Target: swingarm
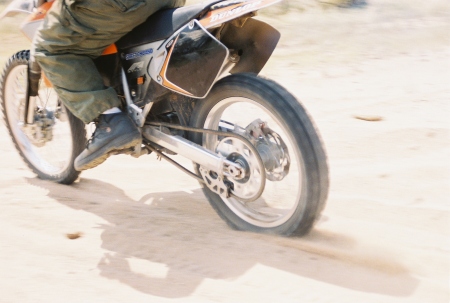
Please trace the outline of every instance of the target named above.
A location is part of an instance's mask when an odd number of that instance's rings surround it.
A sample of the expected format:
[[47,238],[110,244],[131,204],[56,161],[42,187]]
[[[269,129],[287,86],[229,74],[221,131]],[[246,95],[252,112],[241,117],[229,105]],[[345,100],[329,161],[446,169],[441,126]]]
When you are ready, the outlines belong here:
[[255,160],[252,164],[258,166],[263,173],[261,180],[260,188],[253,196],[248,198],[246,202],[250,202],[256,200],[262,193],[265,183],[265,171],[263,162],[256,148],[252,145],[250,141],[240,135],[235,133],[193,128],[173,125],[166,123],[153,123],[155,124],[143,127],[143,137],[148,140],[150,145],[155,144],[190,160],[199,165],[199,171],[206,186],[220,195],[226,197],[234,196],[232,192],[234,182],[241,182],[247,178],[252,168],[246,161],[242,161],[237,160],[234,152],[227,148],[227,144],[222,144],[217,147],[217,154],[199,145],[180,136],[169,134],[168,128],[178,129],[193,132],[200,132],[221,137],[233,138],[233,140],[239,140],[246,149],[253,155]]

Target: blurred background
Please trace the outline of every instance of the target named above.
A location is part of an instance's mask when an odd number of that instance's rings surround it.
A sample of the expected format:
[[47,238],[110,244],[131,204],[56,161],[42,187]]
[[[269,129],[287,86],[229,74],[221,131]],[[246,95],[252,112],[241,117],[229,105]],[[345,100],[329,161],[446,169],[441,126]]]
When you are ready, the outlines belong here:
[[[180,213],[169,209],[165,214],[174,235],[190,233],[173,251],[184,248],[205,249],[221,260],[230,260],[228,252],[249,266],[235,275],[227,275],[228,267],[210,263],[200,255],[187,260],[195,265],[176,273],[189,281],[196,276],[204,285],[204,294],[188,290],[187,295],[202,299],[212,291],[221,303],[235,294],[234,302],[240,302],[239,293],[259,294],[260,302],[274,302],[289,297],[292,302],[449,302],[450,242],[450,121],[450,0],[285,0],[279,4],[261,11],[257,17],[278,29],[282,36],[278,47],[261,74],[288,88],[308,110],[320,131],[328,154],[331,184],[330,195],[322,217],[310,235],[303,238],[276,239],[259,235],[234,233],[228,229],[217,229],[217,218],[197,212],[185,216],[179,215],[190,211],[190,204],[176,203],[187,197],[184,192],[177,198],[167,198]],[[110,160],[99,168],[82,174],[95,181],[115,185],[116,191],[102,192],[105,200],[115,200],[117,191],[125,193],[143,209],[136,192],[180,191],[179,186],[162,175],[150,182],[156,188],[152,191],[148,184],[126,182],[118,177],[127,171],[122,161],[133,168],[133,159],[118,158]],[[4,127],[0,125],[0,168],[5,181],[0,182],[0,201],[5,194],[20,200],[30,199],[24,194],[34,188],[30,183],[44,184],[52,190],[52,186],[33,178],[23,181],[26,170],[18,159]],[[0,19],[0,67],[16,51],[29,48],[29,43],[17,29],[23,17]],[[139,244],[143,252],[140,259],[171,264],[175,258],[153,247],[150,243],[167,243],[172,248],[178,243],[171,237],[161,236],[149,220],[141,226],[152,241]],[[62,201],[78,204],[89,213],[89,199],[81,195],[75,202],[65,196],[47,197],[40,192],[32,199],[47,199],[55,207],[62,207]],[[25,205],[3,206],[1,213],[12,220],[30,212]],[[64,273],[55,271],[53,283],[63,283],[73,295],[80,295],[76,284],[65,283]],[[120,247],[127,246],[103,237],[103,242],[92,246],[92,252],[101,247]],[[38,290],[52,283],[30,278],[37,295],[44,298],[47,294]],[[191,231],[176,223],[190,218],[197,229]],[[134,226],[122,230],[123,244],[136,231]],[[120,278],[128,269],[124,266],[112,267]],[[172,282],[161,279],[161,289],[170,289]],[[109,201],[102,206],[98,214],[109,213]],[[96,190],[86,186],[84,191],[87,197]],[[207,268],[209,275],[198,274],[203,267]],[[0,0],[0,10],[10,1]],[[146,280],[138,276],[138,280],[147,288]],[[111,216],[113,222],[121,217],[115,214]],[[17,258],[17,266],[27,263]],[[203,1],[187,0],[188,5]],[[201,194],[192,195],[203,202]],[[205,234],[209,235],[208,241],[201,241]],[[6,184],[20,184],[12,189]],[[272,279],[276,272],[282,279]],[[45,224],[50,226],[52,220],[46,219]],[[36,248],[29,246],[30,255]],[[119,234],[114,228],[110,234]],[[76,259],[71,255],[65,261]]]

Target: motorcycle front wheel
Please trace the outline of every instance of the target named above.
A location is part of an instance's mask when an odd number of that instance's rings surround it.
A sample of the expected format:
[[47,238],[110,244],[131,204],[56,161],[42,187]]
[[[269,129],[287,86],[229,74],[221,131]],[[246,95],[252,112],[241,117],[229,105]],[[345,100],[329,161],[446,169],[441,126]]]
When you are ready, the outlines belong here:
[[27,95],[28,71],[30,56],[30,51],[20,51],[11,57],[7,62],[0,79],[0,105],[5,123],[13,142],[21,157],[33,172],[37,174],[39,178],[49,180],[64,184],[72,184],[78,177],[80,172],[75,170],[73,164],[74,160],[85,147],[86,141],[85,124],[70,113],[59,100],[54,90],[46,85],[44,81],[40,80],[39,91],[34,110],[34,123],[27,125],[24,120],[25,114],[25,99]]
[[[265,185],[262,193],[256,200],[250,201],[238,198],[258,192],[258,187],[262,182],[243,179],[239,180],[229,180],[232,195],[228,197],[218,194],[203,184],[203,191],[213,208],[232,228],[256,232],[283,235],[303,235],[309,232],[325,205],[329,186],[327,161],[325,151],[317,130],[307,113],[295,97],[275,82],[249,74],[239,74],[226,77],[217,83],[206,98],[198,102],[191,118],[191,125],[198,128],[232,131],[241,134],[246,133],[256,143],[256,147],[264,161],[265,173],[259,170],[250,150],[239,140],[226,138],[211,134],[192,134],[192,140],[218,154],[224,149],[233,150],[228,159],[238,161],[249,168],[247,178],[266,176]],[[251,130],[254,124],[264,125],[268,140],[262,140],[265,134],[255,135],[258,129]],[[196,170],[200,175],[201,169],[198,165]]]

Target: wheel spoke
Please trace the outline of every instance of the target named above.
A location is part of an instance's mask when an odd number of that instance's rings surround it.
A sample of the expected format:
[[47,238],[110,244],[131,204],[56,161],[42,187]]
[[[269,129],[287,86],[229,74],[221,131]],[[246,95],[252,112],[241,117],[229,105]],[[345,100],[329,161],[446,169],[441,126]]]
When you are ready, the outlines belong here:
[[297,209],[301,194],[302,162],[297,160],[302,158],[292,139],[291,131],[271,113],[258,103],[250,99],[238,97],[223,100],[213,107],[206,119],[204,128],[213,129],[218,129],[219,123],[237,129],[241,132],[252,122],[257,120],[268,121],[268,125],[282,137],[295,158],[291,163],[290,172],[283,180],[275,182],[266,182],[266,187],[261,197],[252,202],[240,202],[238,198],[251,196],[261,183],[262,173],[257,160],[248,147],[240,140],[228,137],[218,141],[217,136],[206,136],[204,141],[206,147],[227,156],[233,153],[240,155],[245,159],[249,168],[249,180],[231,180],[235,186],[232,192],[237,196],[230,198],[221,198],[224,202],[237,216],[253,225],[263,227],[271,227],[280,225],[290,218]]
[[[4,84],[4,99],[7,122],[21,152],[26,160],[39,171],[47,175],[57,175],[64,171],[71,165],[72,143],[72,138],[70,126],[68,121],[64,122],[56,119],[51,131],[53,135],[52,138],[43,144],[37,145],[30,136],[33,136],[33,132],[28,132],[23,127],[23,119],[24,113],[27,82],[27,64],[22,64],[14,67],[10,70]],[[45,115],[49,112],[55,112],[58,105],[57,97],[53,89],[46,88],[42,80],[41,81],[36,105],[40,107]]]

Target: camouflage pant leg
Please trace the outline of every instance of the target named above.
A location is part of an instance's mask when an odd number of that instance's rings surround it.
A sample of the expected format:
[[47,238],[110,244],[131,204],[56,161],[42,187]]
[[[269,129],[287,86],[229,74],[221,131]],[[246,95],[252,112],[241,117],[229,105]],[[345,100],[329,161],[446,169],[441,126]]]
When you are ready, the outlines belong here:
[[95,66],[92,59],[100,56],[103,50],[144,21],[153,13],[163,8],[183,6],[186,0],[104,0],[100,1],[84,0],[56,0],[46,17],[43,26],[35,37],[33,54],[35,59],[39,64],[62,101],[71,112],[86,123],[90,122],[104,111],[120,104],[118,97],[114,90],[104,86],[102,78]]

